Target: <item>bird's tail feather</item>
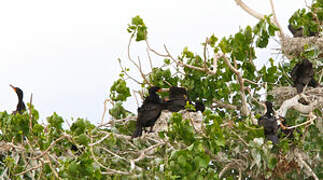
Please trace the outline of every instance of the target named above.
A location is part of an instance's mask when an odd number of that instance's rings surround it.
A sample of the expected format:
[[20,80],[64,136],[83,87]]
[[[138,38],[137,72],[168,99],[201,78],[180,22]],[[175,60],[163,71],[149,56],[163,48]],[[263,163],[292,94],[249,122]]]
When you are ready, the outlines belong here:
[[142,126],[138,124],[137,123],[136,129],[133,134],[132,137],[133,138],[140,137],[142,134]]

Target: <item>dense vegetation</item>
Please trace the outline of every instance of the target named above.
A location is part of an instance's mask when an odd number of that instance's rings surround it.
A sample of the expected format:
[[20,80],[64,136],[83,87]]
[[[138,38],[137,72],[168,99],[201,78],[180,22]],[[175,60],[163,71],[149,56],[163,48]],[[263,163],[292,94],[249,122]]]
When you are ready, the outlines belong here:
[[[201,46],[204,50],[203,55],[195,54],[185,47],[180,55],[173,57],[165,45],[163,53],[157,52],[150,47],[148,39],[148,28],[139,16],[133,18],[127,29],[130,34],[129,48],[132,39],[146,43],[149,53],[153,53],[163,59],[164,65],[156,67],[148,60],[152,68],[148,70],[141,67],[141,62],[135,63],[129,51],[129,59],[136,69],[125,67],[119,62],[122,69],[120,76],[111,87],[109,100],[113,106],[108,112],[113,118],[107,123],[96,126],[81,118],[72,123],[68,129],[63,129],[64,119],[55,113],[47,119],[46,125],[40,123],[37,111],[30,103],[23,114],[12,115],[5,112],[0,112],[0,179],[134,179],[138,178],[153,179],[234,179],[297,179],[323,178],[322,161],[322,111],[323,87],[308,88],[299,96],[290,79],[289,73],[296,63],[307,57],[313,64],[316,79],[322,84],[322,50],[314,43],[304,45],[301,53],[286,54],[282,51],[284,62],[268,57],[266,65],[259,67],[254,66],[257,49],[266,48],[271,38],[280,32],[280,37],[284,37],[271,15],[263,18],[254,27],[248,26],[239,30],[236,34],[221,38],[211,35]],[[154,133],[144,134],[141,138],[130,139],[135,127],[136,116],[125,109],[123,105],[132,94],[127,84],[130,80],[136,82],[143,89],[135,92],[139,101],[143,101],[138,97],[144,97],[147,88],[153,85],[165,88],[172,86],[186,87],[191,100],[203,100],[208,108],[203,114],[183,111],[176,113],[164,112],[156,124]],[[287,126],[298,125],[292,139],[285,137],[283,133],[278,133],[280,141],[277,145],[265,140],[263,128],[257,124],[257,120],[264,112],[263,99],[273,102],[277,114],[285,118]],[[290,22],[295,27],[304,27],[306,36],[310,30],[318,33],[322,36],[323,1],[313,1],[311,8],[299,10],[291,17]],[[307,113],[301,112],[296,108],[285,107],[282,103],[296,97],[306,99],[311,104],[318,101]],[[132,77],[132,72],[139,72],[140,77]],[[323,37],[315,37],[299,37],[318,39]],[[162,93],[160,97],[166,97],[168,93]]]

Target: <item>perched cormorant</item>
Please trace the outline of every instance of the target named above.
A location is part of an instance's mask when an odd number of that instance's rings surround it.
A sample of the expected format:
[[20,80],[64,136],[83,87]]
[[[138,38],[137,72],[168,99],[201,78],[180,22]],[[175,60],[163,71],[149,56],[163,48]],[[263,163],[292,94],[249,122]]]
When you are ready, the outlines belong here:
[[[305,37],[304,33],[304,29],[303,27],[295,28],[290,24],[289,23],[288,28],[293,35],[293,37]],[[317,32],[309,31],[309,33],[308,37],[314,36],[318,36],[319,34],[319,32]]]
[[133,139],[142,135],[142,129],[145,127],[150,127],[150,131],[152,132],[153,127],[160,115],[162,110],[165,108],[163,103],[161,101],[160,97],[155,93],[161,91],[161,87],[154,86],[149,89],[149,96],[145,98],[145,99],[141,107],[138,108],[138,114],[136,126],[136,129],[132,136]]
[[177,112],[184,109],[185,109],[186,104],[190,101],[187,98],[187,93],[185,88],[178,87],[172,86],[169,90],[169,100],[166,101],[167,109],[168,110],[172,112]]
[[12,85],[10,85],[11,89],[12,87],[13,89],[16,93],[18,97],[18,103],[15,111],[13,111],[13,114],[19,113],[22,114],[26,109],[25,103],[23,101],[23,92],[20,88],[16,87],[15,87]]
[[303,61],[297,64],[296,64],[291,73],[291,77],[297,90],[297,93],[301,93],[306,85],[313,87],[317,87],[318,85],[314,78],[314,73],[313,69],[312,64],[308,59],[304,59]]
[[275,144],[279,143],[279,140],[277,136],[277,131],[279,127],[277,123],[277,121],[275,117],[274,116],[274,112],[272,107],[272,103],[268,101],[266,101],[265,104],[266,104],[266,108],[267,110],[265,114],[259,118],[258,124],[263,126],[264,128],[264,134],[266,138],[267,139],[271,141],[272,141],[273,144]]

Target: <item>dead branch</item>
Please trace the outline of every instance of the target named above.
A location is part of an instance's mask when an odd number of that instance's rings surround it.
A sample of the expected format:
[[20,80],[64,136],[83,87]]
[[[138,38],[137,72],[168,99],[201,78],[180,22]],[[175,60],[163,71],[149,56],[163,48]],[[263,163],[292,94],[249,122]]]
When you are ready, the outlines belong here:
[[223,102],[215,99],[213,99],[213,103],[214,102],[217,104],[215,106],[220,108],[224,108],[230,110],[237,110],[238,108],[236,106],[229,104]]
[[274,0],[270,0],[271,7],[273,16],[273,21],[275,25],[279,28],[279,35],[281,40],[283,40],[285,36],[283,32],[283,30],[280,25],[278,21],[274,6],[273,1]]
[[[232,71],[236,74],[237,80],[240,85],[241,100],[242,104],[241,109],[241,113],[246,116],[248,116],[250,113],[250,111],[247,105],[246,95],[245,93],[244,80],[241,75],[237,68],[232,66],[228,59],[224,54],[223,56],[222,56],[226,64],[227,64],[231,71]],[[236,66],[236,61],[237,60],[233,59],[235,66]]]
[[311,168],[304,160],[302,157],[302,156],[296,149],[295,151],[295,156],[296,156],[298,161],[297,161],[302,167],[306,167],[304,168],[309,172],[307,173],[315,179],[315,180],[319,180],[319,179],[312,169]]
[[237,4],[238,5],[245,11],[252,16],[260,20],[263,19],[264,19],[264,15],[260,13],[257,12],[249,7],[243,2],[240,0],[235,0],[235,1]]
[[130,52],[130,50],[131,42],[133,38],[133,36],[131,36],[129,40],[128,47],[128,57],[129,61],[133,63],[140,73],[145,82],[149,84],[150,85],[151,85],[147,79],[146,80],[146,75],[143,73],[141,65],[140,59],[138,59],[139,63],[138,65],[131,57]]

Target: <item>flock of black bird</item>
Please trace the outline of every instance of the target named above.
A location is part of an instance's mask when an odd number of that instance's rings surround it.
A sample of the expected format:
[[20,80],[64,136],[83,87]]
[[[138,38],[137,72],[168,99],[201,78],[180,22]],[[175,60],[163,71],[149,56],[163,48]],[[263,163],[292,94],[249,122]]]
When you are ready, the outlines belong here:
[[[186,104],[192,104],[192,102],[188,99],[186,90],[185,88],[177,87],[173,86],[169,88],[169,99],[162,100],[157,93],[162,91],[162,88],[154,86],[149,89],[149,94],[144,100],[142,106],[138,108],[138,114],[137,118],[136,129],[131,137],[134,138],[141,136],[143,128],[150,127],[150,132],[153,132],[153,127],[160,115],[163,110],[167,110],[171,112],[177,112],[185,109]],[[204,112],[205,108],[204,104],[200,101],[195,101],[195,111],[199,111]],[[193,111],[192,109],[188,111]]]
[[[181,110],[184,110],[186,105],[189,104],[193,105],[193,103],[189,100],[187,92],[185,88],[173,86],[169,88],[169,99],[162,100],[156,92],[161,92],[162,88],[154,86],[149,89],[149,94],[144,100],[142,106],[138,108],[138,113],[136,125],[136,128],[132,136],[133,139],[142,135],[142,130],[146,128],[146,127],[150,127],[150,132],[153,132],[153,127],[160,115],[163,110],[167,110],[171,112],[177,112]],[[302,93],[305,86],[316,87],[320,84],[314,80],[314,71],[311,62],[307,59],[302,60],[304,61],[297,63],[291,72],[291,78],[297,90],[297,93]],[[278,125],[277,120],[274,115],[274,111],[271,102],[265,102],[267,110],[265,114],[261,116],[258,122],[260,125],[264,127],[264,133],[266,138],[276,144],[280,141],[277,135],[278,128],[281,128],[281,131],[289,137],[292,137],[293,130],[285,129],[283,124]],[[16,93],[18,98],[18,103],[16,109],[13,114],[19,113],[23,113],[26,109],[25,103],[23,101],[23,92],[20,88],[10,85]],[[203,112],[205,109],[204,103],[200,100],[194,102],[195,110],[187,110],[190,111],[199,111]],[[286,120],[281,122],[286,123]]]
[[[146,128],[146,127],[150,127],[150,132],[153,132],[153,127],[160,115],[163,110],[167,110],[171,112],[177,112],[184,109],[187,104],[194,105],[189,99],[185,88],[179,87],[174,86],[169,88],[169,99],[162,100],[157,93],[163,90],[159,87],[154,86],[149,89],[149,94],[144,100],[142,106],[138,108],[138,114],[137,118],[136,129],[132,136],[133,139],[142,135],[142,130]],[[264,127],[264,133],[266,138],[276,144],[280,141],[277,135],[278,129],[281,128],[281,131],[289,137],[292,138],[293,129],[285,129],[286,121],[282,121],[283,124],[278,125],[277,120],[274,115],[274,111],[271,102],[265,102],[267,110],[265,114],[261,116],[258,122],[258,124]],[[307,59],[303,59],[302,61],[295,65],[293,69],[290,74],[293,82],[293,86],[296,87],[297,93],[302,93],[305,86],[316,87],[320,84],[314,80],[314,71],[311,62]],[[23,101],[23,92],[20,88],[10,85],[14,90],[18,97],[18,102],[17,107],[13,114],[21,113],[27,109]],[[292,33],[294,37],[304,37],[304,28],[299,28],[297,29],[290,25],[288,27]],[[205,110],[205,106],[201,100],[199,100],[194,102],[195,110],[187,110],[190,111],[199,111],[203,112]],[[317,36],[318,33],[309,32],[309,36]]]
[[[281,124],[278,125],[277,120],[277,119],[274,114],[275,114],[272,103],[267,101],[265,104],[266,104],[266,109],[267,109],[265,114],[259,118],[258,124],[264,127],[264,132],[266,139],[267,139],[273,142],[273,144],[277,144],[279,141],[278,134],[278,130],[281,129],[281,132],[287,137],[291,139],[293,139],[293,133],[295,129],[286,129],[286,121],[284,117],[279,117],[281,120]],[[297,93],[302,93],[305,87],[309,86],[314,88],[319,86],[319,84],[314,78],[314,71],[312,65],[312,63],[307,59],[303,59],[303,60],[295,65],[290,74],[293,82],[293,86],[296,87]]]

